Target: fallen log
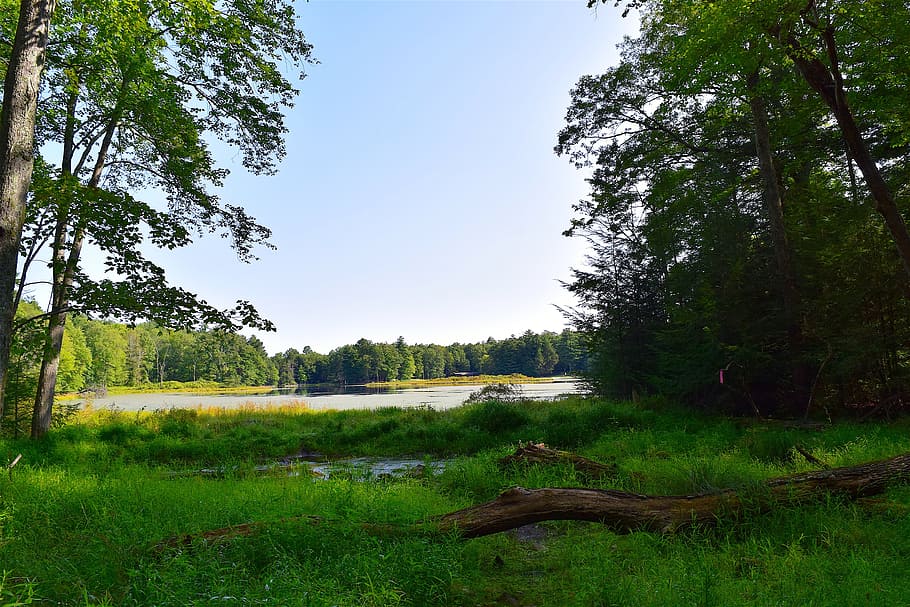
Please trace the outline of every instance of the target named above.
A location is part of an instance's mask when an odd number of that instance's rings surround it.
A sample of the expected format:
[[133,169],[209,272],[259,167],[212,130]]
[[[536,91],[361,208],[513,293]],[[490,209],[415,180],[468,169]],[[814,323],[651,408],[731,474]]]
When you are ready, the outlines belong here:
[[794,449],[801,455],[810,463],[824,469],[830,469],[830,466],[826,463],[820,460],[814,456],[805,448],[799,444],[795,444]]
[[[458,534],[464,538],[481,537],[548,520],[576,520],[602,523],[617,532],[648,531],[671,533],[693,526],[711,526],[721,519],[738,520],[747,510],[754,513],[765,512],[776,506],[793,506],[820,499],[832,493],[853,500],[882,494],[889,486],[910,481],[910,453],[888,459],[854,466],[815,471],[772,479],[742,489],[731,489],[686,496],[665,496],[643,495],[620,491],[576,488],[547,488],[532,490],[517,487],[508,490],[492,501],[433,518],[412,526],[362,524],[363,528],[380,535],[396,535],[408,532]],[[271,523],[254,522],[169,538],[154,545],[155,551],[189,545],[198,540],[215,542],[255,533]],[[305,521],[315,525],[323,521],[320,516],[304,515],[283,519],[277,522]]]
[[883,493],[889,485],[910,481],[910,453],[889,459],[855,466],[816,471],[772,479],[740,490],[732,489],[686,496],[650,496],[612,490],[546,488],[533,490],[517,487],[504,492],[495,500],[444,515],[435,519],[441,533],[455,532],[466,538],[480,537],[547,520],[581,520],[601,523],[620,533],[642,530],[669,533],[696,525],[713,525],[721,518],[738,519],[746,509],[755,512],[764,512],[776,505],[795,505],[818,499],[828,494],[843,495],[851,500]]
[[502,467],[518,464],[540,464],[544,465],[555,464],[568,464],[578,471],[593,479],[598,479],[615,474],[617,466],[604,464],[595,461],[569,452],[552,449],[541,443],[529,443],[524,445],[520,445],[514,453],[500,459],[498,464]]
[[311,515],[301,515],[281,519],[272,523],[262,522],[254,522],[238,524],[216,529],[170,537],[157,543],[153,548],[153,552],[160,552],[166,549],[191,546],[195,541],[201,541],[213,543],[254,534],[270,524],[293,522],[307,522],[311,524],[317,524],[322,521],[322,517]]

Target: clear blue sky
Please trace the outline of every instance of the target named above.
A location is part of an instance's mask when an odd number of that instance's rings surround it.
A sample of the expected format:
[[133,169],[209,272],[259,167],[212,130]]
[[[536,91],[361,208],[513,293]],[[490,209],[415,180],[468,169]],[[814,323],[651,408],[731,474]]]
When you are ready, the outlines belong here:
[[571,205],[586,194],[585,175],[551,152],[569,100],[569,90],[581,74],[601,72],[616,61],[616,44],[638,24],[609,5],[590,11],[583,0],[507,2],[460,1],[354,2],[316,0],[297,4],[300,26],[312,43],[320,64],[309,67],[296,107],[288,115],[288,154],[275,177],[246,175],[237,155],[225,155],[223,164],[233,172],[222,195],[226,201],[243,203],[250,213],[274,231],[275,251],[260,251],[260,260],[248,266],[238,262],[223,239],[208,238],[180,252],[160,256],[174,283],[193,290],[215,305],[228,306],[237,298],[248,299],[278,326],[276,334],[259,334],[270,353],[308,345],[323,353],[363,337],[376,341],[394,341],[400,334],[410,343],[463,343],[518,334],[527,329],[560,331],[567,323],[553,304],[572,305],[571,297],[558,282],[569,278],[569,268],[583,264],[584,244],[561,236],[572,218]]

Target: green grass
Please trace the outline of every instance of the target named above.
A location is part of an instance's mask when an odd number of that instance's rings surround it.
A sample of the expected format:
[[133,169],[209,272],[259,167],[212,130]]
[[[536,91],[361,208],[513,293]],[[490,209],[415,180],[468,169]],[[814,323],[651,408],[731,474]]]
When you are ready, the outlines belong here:
[[[782,430],[776,425],[714,418],[671,407],[653,408],[575,398],[557,403],[483,403],[448,411],[390,409],[318,413],[303,408],[169,411],[133,413],[98,411],[83,415],[40,442],[0,440],[0,464],[22,452],[22,463],[0,478],[0,606],[53,603],[68,605],[411,605],[416,606],[535,605],[539,607],[630,605],[910,605],[910,487],[895,487],[875,503],[852,503],[833,498],[799,508],[785,508],[671,536],[648,533],[616,534],[595,523],[553,522],[540,525],[547,538],[527,543],[510,532],[467,541],[420,531],[420,521],[492,498],[508,487],[589,486],[652,493],[684,493],[747,485],[765,478],[814,469],[793,447],[798,444],[832,466],[849,465],[910,451],[910,420],[887,424],[843,423],[822,431]],[[362,483],[341,477],[319,482],[306,475],[251,475],[253,465],[302,451],[317,451],[335,456],[363,455],[457,457],[442,474]],[[496,460],[529,439],[616,464],[615,476],[592,482],[567,466],[499,468]],[[162,540],[250,522],[266,523],[251,535],[159,548]],[[227,471],[217,479],[172,474],[213,466]]]
[[[169,381],[157,383],[146,383],[135,386],[109,386],[105,390],[108,395],[115,395],[145,393],[169,393],[190,392],[194,394],[251,394],[273,389],[275,386],[233,386],[209,380],[198,380],[185,382],[175,381]],[[83,397],[78,393],[66,393],[58,396],[59,400],[74,400]]]

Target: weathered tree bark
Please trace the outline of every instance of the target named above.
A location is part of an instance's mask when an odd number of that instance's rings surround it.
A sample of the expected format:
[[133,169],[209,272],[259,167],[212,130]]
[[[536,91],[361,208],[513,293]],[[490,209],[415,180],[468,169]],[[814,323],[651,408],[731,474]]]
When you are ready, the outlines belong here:
[[[647,531],[671,533],[698,525],[713,525],[723,519],[739,519],[747,509],[758,514],[777,506],[793,506],[821,499],[831,493],[851,499],[866,498],[883,493],[889,486],[910,481],[910,453],[889,459],[850,467],[816,471],[772,479],[748,489],[733,489],[688,496],[648,496],[619,491],[576,488],[510,489],[492,501],[433,518],[423,523],[405,526],[363,524],[363,528],[380,535],[408,533],[457,533],[464,538],[480,537],[547,520],[575,520],[601,523],[620,533]],[[154,551],[191,544],[195,540],[216,541],[254,533],[266,526],[267,522],[254,522],[173,537],[155,544]],[[281,520],[282,522],[304,520],[314,525],[324,521],[320,516],[303,515]]]
[[870,153],[847,100],[839,65],[838,53],[833,29],[829,26],[820,32],[831,67],[826,65],[803,46],[793,34],[783,33],[783,26],[774,26],[767,31],[773,38],[783,44],[785,51],[811,88],[817,92],[828,107],[832,110],[851,156],[859,168],[874,200],[876,210],[882,217],[896,245],[906,273],[910,278],[910,236],[903,218],[897,207],[891,190]]
[[567,464],[593,479],[598,479],[616,473],[616,466],[603,464],[572,453],[548,448],[543,444],[529,443],[518,448],[514,453],[499,460],[499,466],[506,466],[516,464]]
[[0,113],[0,415],[2,415],[4,395],[15,312],[14,299],[17,263],[27,195],[31,182],[34,154],[34,132],[38,93],[47,42],[49,23],[55,8],[55,0],[21,0],[17,29],[5,77],[3,103]]
[[489,535],[533,523],[550,520],[578,520],[602,523],[618,532],[653,531],[668,533],[696,525],[712,525],[721,519],[737,519],[747,509],[757,512],[765,511],[776,505],[796,505],[819,499],[828,494],[838,494],[853,499],[880,494],[890,485],[910,481],[910,453],[890,459],[856,466],[819,471],[772,479],[751,489],[722,491],[688,496],[650,496],[610,490],[549,488],[533,490],[514,488],[505,492],[495,500],[436,518],[440,532],[457,532],[467,538]]

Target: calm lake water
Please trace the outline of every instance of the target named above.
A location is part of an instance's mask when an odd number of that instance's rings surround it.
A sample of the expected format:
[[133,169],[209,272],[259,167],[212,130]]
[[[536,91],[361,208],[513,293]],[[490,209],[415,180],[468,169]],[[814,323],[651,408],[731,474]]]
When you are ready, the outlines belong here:
[[[313,409],[370,409],[389,406],[410,407],[426,405],[436,409],[444,409],[459,406],[474,392],[482,386],[438,386],[423,388],[401,389],[367,388],[363,386],[350,386],[334,389],[311,387],[272,390],[254,394],[200,394],[186,393],[127,394],[83,400],[98,408],[113,407],[128,411],[164,409],[169,408],[218,407],[231,408],[243,405],[276,406],[301,402]],[[521,394],[528,399],[541,400],[550,400],[565,394],[574,394],[583,392],[579,383],[575,378],[556,378],[548,383],[520,384]]]

